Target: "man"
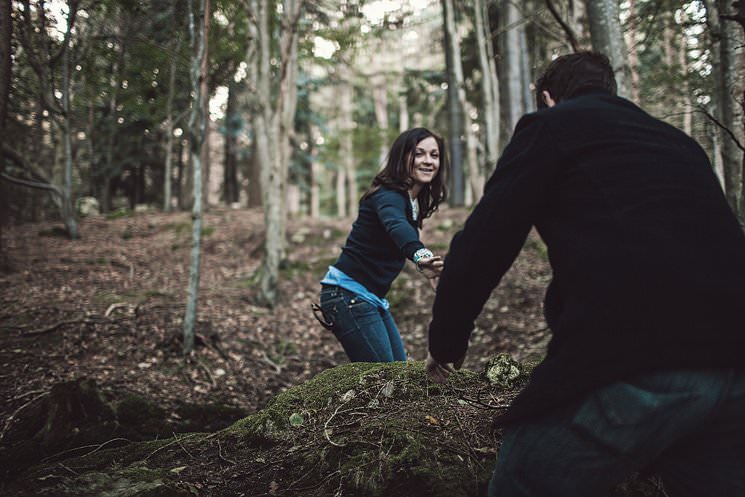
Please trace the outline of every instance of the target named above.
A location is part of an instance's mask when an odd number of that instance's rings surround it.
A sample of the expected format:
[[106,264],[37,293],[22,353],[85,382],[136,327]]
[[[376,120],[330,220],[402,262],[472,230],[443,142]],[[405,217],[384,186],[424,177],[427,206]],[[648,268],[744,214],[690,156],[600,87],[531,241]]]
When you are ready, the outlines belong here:
[[544,361],[535,369],[527,386],[500,421],[506,428],[488,495],[493,496],[600,497],[631,472],[650,470],[662,475],[669,496],[745,497],[745,235],[729,207],[703,150],[688,135],[650,116],[626,99],[617,97],[613,71],[604,55],[580,52],[555,59],[536,84],[540,110],[522,117],[485,190],[484,196],[457,235],[453,238],[437,291],[429,333],[428,373],[434,381],[444,382],[454,363],[462,363],[474,321],[490,294],[518,254],[532,226],[546,243],[554,277],[545,295],[544,313],[553,335]]

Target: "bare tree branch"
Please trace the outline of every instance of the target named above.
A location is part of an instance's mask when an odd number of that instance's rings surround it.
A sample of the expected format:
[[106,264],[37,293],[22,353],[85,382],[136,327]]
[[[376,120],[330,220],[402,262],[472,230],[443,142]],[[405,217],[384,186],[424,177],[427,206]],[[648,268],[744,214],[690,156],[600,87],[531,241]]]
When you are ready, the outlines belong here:
[[564,21],[560,14],[551,0],[545,0],[545,3],[548,9],[554,18],[559,24],[564,31],[567,37],[567,40],[570,44],[574,52],[578,52],[580,48],[578,43],[574,32],[570,26]]
[[732,7],[736,8],[738,13],[727,15],[723,14],[719,15],[720,19],[729,20],[737,22],[743,27],[743,30],[745,30],[745,1],[740,0],[732,3]]
[[705,115],[709,119],[721,129],[729,136],[739,149],[745,152],[745,147],[737,138],[732,130],[725,126],[718,120],[703,106],[699,105],[698,107],[698,111]]
[[31,188],[45,190],[50,191],[58,195],[61,195],[61,193],[57,187],[53,185],[46,183],[31,181],[13,177],[5,173],[0,173],[0,178],[10,183]]

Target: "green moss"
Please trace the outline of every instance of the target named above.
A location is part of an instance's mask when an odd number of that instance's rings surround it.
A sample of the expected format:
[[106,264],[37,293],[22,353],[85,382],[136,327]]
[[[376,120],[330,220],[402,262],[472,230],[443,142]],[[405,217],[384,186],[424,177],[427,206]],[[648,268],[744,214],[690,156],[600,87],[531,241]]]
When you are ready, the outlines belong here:
[[379,370],[385,366],[379,363],[355,363],[326,370],[307,382],[278,395],[260,412],[235,423],[230,429],[241,431],[260,442],[277,442],[287,438],[287,432],[290,427],[289,419],[292,414],[302,410],[311,411],[319,409],[339,399],[342,395],[363,383],[366,375]]
[[301,275],[309,272],[311,267],[310,263],[304,260],[283,260],[280,266],[280,278],[293,279]]
[[114,220],[133,216],[133,211],[125,208],[120,208],[105,214],[105,218],[109,220]]
[[284,365],[287,361],[287,357],[290,356],[297,355],[299,351],[298,345],[294,342],[280,339],[273,344],[268,354],[270,359],[277,364]]
[[165,227],[166,230],[173,231],[177,234],[188,233],[191,231],[191,222],[174,222],[166,224]]
[[237,288],[253,289],[258,288],[259,283],[260,284],[262,272],[262,268],[259,268],[247,277],[239,279],[236,284]]
[[116,303],[123,303],[135,305],[141,304],[153,298],[166,299],[171,299],[172,295],[158,290],[146,289],[137,289],[119,293],[100,292],[96,293],[93,299],[96,303],[103,305],[110,305]]

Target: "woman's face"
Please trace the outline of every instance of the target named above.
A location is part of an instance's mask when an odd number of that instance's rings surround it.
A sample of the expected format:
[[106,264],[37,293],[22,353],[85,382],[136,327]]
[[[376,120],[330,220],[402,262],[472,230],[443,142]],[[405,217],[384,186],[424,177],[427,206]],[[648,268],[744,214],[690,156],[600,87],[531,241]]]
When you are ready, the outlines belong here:
[[411,173],[411,177],[416,184],[426,185],[432,182],[439,172],[440,162],[440,153],[437,141],[434,137],[430,136],[418,142],[415,148]]

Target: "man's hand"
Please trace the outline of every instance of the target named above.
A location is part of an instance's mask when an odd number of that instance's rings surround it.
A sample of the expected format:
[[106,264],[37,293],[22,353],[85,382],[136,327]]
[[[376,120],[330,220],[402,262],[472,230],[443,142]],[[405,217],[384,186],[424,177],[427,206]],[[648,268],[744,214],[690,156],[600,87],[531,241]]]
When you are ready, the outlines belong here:
[[441,256],[435,256],[431,257],[418,259],[417,266],[419,270],[429,281],[433,289],[436,289],[439,277],[444,267],[444,262]]
[[434,383],[442,384],[446,382],[449,375],[462,367],[466,354],[457,361],[453,363],[441,363],[437,361],[429,354],[428,355],[425,367],[428,376]]

